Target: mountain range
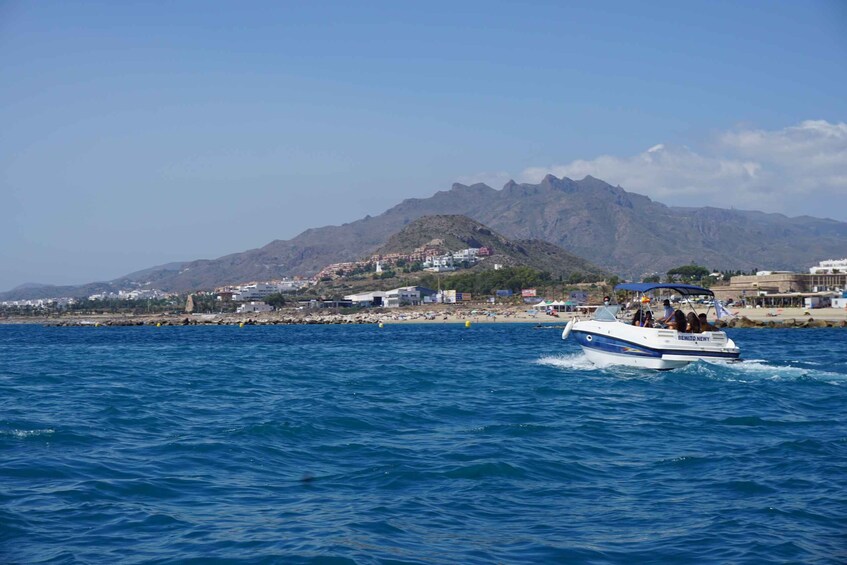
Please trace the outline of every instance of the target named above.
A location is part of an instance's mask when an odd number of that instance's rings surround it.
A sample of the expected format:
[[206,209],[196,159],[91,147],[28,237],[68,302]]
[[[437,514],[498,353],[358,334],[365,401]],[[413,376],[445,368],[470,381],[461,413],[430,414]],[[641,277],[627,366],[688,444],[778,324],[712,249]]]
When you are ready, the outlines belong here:
[[[500,191],[484,184],[454,184],[450,190],[441,191],[428,198],[407,199],[379,215],[341,225],[310,229],[289,240],[274,240],[263,247],[210,260],[199,260],[154,267],[112,281],[77,287],[44,287],[4,293],[0,298],[11,299],[53,295],[73,296],[92,288],[142,285],[171,291],[182,291],[211,288],[224,284],[314,274],[329,263],[355,260],[371,255],[407,224],[426,215],[462,214],[513,239],[547,241],[625,278],[636,278],[693,262],[708,268],[742,270],[765,268],[773,270],[803,270],[823,259],[847,256],[847,223],[834,220],[709,207],[671,207],[590,176],[578,181],[547,175],[539,184],[508,182]],[[731,189],[723,188],[731,205]]]

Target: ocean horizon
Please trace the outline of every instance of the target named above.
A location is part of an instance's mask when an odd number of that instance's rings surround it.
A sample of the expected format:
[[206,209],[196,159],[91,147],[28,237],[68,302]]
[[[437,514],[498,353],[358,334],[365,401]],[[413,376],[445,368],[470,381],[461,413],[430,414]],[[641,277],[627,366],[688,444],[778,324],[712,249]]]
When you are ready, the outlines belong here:
[[847,343],[842,329],[732,329],[727,332],[741,349],[743,362],[731,364],[696,363],[667,373],[624,368],[600,370],[589,364],[573,340],[560,340],[561,327],[500,323],[467,327],[457,324],[144,327],[52,327],[0,324],[0,482],[0,563],[549,563],[553,562],[596,563],[842,563],[847,561],[847,414]]

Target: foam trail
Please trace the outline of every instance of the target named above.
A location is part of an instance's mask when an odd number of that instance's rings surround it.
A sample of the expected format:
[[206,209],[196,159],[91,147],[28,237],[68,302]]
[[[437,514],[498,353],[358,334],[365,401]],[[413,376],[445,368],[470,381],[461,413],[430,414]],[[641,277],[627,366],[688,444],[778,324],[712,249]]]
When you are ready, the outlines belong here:
[[751,379],[768,380],[784,380],[789,381],[809,378],[838,384],[847,380],[847,375],[819,369],[812,366],[775,365],[762,359],[748,359],[738,362],[729,363],[719,362],[708,362],[707,364],[713,367],[720,367],[723,374],[729,378],[736,377],[746,377]]
[[539,364],[560,368],[581,371],[595,371],[599,369],[588,360],[584,353],[575,353],[568,355],[552,355],[542,357],[535,362]]

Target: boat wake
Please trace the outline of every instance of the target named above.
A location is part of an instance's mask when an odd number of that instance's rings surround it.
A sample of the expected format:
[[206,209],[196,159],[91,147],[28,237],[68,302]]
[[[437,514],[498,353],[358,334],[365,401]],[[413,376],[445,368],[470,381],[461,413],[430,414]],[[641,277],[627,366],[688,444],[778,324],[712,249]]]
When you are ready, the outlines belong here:
[[590,362],[583,352],[560,355],[548,355],[535,360],[537,364],[575,372],[603,372],[618,376],[654,376],[675,374],[680,375],[688,374],[692,376],[699,375],[703,377],[729,381],[747,382],[762,381],[793,381],[812,380],[836,385],[847,384],[847,374],[830,371],[809,363],[781,365],[775,364],[759,359],[735,361],[699,361],[685,367],[667,372],[621,366],[598,367]]
[[565,369],[580,371],[595,371],[599,369],[589,361],[585,354],[580,352],[566,355],[552,355],[542,357],[535,362],[541,365],[550,366]]
[[619,365],[613,365],[605,367],[600,367],[592,363],[583,352],[571,354],[555,356],[543,356],[535,362],[538,364],[572,372],[602,374],[615,377],[628,379],[632,378],[654,380],[660,377],[666,372]]
[[691,367],[695,372],[699,369],[713,372],[717,369],[717,377],[728,380],[749,381],[759,381],[763,380],[782,381],[815,380],[838,385],[847,383],[847,374],[830,371],[810,363],[804,363],[781,365],[771,363],[761,359],[752,359],[735,362],[708,362],[698,363]]

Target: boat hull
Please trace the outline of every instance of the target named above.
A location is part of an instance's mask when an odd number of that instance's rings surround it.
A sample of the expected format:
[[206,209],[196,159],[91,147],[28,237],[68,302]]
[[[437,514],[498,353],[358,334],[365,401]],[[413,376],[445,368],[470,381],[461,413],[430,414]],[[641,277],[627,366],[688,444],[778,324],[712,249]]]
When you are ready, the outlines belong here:
[[634,327],[622,323],[586,321],[575,323],[570,333],[581,347],[590,361],[598,366],[624,365],[649,369],[666,370],[680,368],[698,360],[711,361],[731,361],[739,359],[739,351],[731,340],[722,332],[708,332],[701,334],[681,334],[673,330]]

